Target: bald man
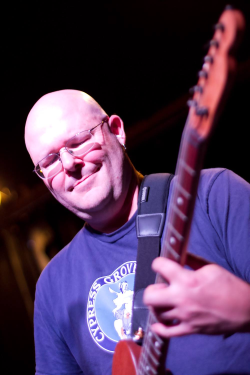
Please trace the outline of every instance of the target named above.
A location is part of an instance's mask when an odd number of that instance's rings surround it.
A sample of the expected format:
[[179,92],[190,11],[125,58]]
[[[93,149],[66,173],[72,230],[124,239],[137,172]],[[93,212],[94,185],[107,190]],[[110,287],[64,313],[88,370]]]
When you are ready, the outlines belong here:
[[[131,324],[131,305],[136,265],[137,242],[135,224],[139,188],[142,177],[134,168],[125,152],[126,136],[121,118],[113,114],[110,118],[96,101],[85,93],[73,90],[64,90],[45,95],[34,106],[28,115],[25,131],[25,140],[28,151],[34,163],[35,171],[58,201],[85,221],[84,227],[75,237],[47,266],[39,279],[36,292],[35,313],[36,374],[110,374],[114,349],[120,337],[126,338]],[[169,260],[157,259],[153,265],[156,272],[160,272],[170,284],[167,289],[165,285],[151,286],[146,290],[144,301],[153,309],[159,320],[153,330],[165,337],[172,337],[167,364],[174,374],[250,374],[250,252],[250,185],[226,169],[206,170],[201,175],[197,200],[188,250],[220,265],[209,265],[195,272],[181,267]],[[168,324],[175,318],[180,323],[172,327]],[[119,287],[126,284],[126,293]]]
[[[59,151],[61,162],[58,162],[58,168],[62,168],[67,173],[58,173],[54,176],[43,180],[46,185],[58,201],[81,218],[86,221],[96,230],[108,233],[117,229],[121,226],[133,215],[137,208],[138,185],[141,177],[134,169],[128,158],[124,153],[121,145],[125,143],[125,134],[122,120],[118,116],[114,115],[109,118],[102,108],[87,94],[71,90],[66,90],[46,95],[37,102],[27,118],[25,134],[26,146],[35,165],[50,153]],[[90,142],[92,146],[91,151],[77,157],[72,157],[71,153],[64,147],[69,139],[79,132],[86,131],[93,128],[94,135]]]

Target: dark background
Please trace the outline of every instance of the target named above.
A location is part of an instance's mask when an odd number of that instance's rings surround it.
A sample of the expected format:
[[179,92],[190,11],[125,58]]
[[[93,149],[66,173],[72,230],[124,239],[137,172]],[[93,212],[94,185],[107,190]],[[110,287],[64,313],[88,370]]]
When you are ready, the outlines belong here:
[[[30,109],[41,96],[49,92],[66,88],[82,90],[94,97],[109,114],[116,113],[123,118],[128,135],[128,153],[136,167],[144,174],[155,172],[174,172],[182,130],[188,110],[185,104],[189,88],[195,84],[206,51],[204,47],[213,34],[212,26],[216,23],[227,2],[220,0],[205,2],[194,0],[134,0],[104,1],[41,1],[8,3],[2,10],[2,20],[3,28],[1,48],[3,100],[2,107],[0,162],[0,189],[1,193],[0,216],[0,305],[0,345],[2,357],[0,364],[1,374],[34,373],[34,360],[32,330],[32,318],[35,283],[42,268],[37,252],[50,259],[71,239],[83,223],[57,204],[50,196],[40,180],[32,172],[33,166],[25,149],[23,138],[25,119]],[[228,167],[250,182],[249,153],[249,131],[250,35],[250,1],[235,1],[234,5],[243,10],[248,24],[243,42],[239,52],[239,69],[235,84],[210,143],[204,165],[206,167]]]

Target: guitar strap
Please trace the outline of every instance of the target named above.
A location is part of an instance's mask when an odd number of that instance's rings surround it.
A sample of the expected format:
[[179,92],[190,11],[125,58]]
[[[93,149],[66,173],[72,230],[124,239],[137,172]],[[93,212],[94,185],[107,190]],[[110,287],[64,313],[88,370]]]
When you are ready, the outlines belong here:
[[145,176],[141,184],[138,200],[138,214],[136,220],[136,226],[138,242],[137,262],[137,266],[135,278],[132,323],[132,335],[140,327],[145,331],[148,313],[148,309],[143,303],[142,299],[144,290],[149,284],[154,284],[156,275],[152,270],[151,266],[153,259],[160,255],[161,242],[161,238],[165,222],[170,183],[174,175],[162,173],[160,174],[153,174]]

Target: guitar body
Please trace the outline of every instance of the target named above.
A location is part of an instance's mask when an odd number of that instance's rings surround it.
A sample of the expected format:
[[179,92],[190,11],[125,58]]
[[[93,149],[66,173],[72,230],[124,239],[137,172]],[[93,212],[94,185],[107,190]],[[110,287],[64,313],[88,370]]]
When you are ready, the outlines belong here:
[[112,375],[136,375],[137,373],[137,367],[139,359],[141,352],[141,347],[131,340],[121,340],[117,344],[113,359],[112,371]]
[[[142,348],[132,340],[122,340],[118,342],[116,347],[113,359],[112,370],[112,375],[138,375],[138,368],[139,360],[142,350]],[[158,370],[157,375],[171,375],[173,374],[162,365]]]

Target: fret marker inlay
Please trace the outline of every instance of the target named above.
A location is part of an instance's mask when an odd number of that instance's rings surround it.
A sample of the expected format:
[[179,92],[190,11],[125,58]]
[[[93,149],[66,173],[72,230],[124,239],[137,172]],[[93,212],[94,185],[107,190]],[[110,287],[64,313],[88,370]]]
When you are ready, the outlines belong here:
[[178,197],[177,200],[177,205],[181,206],[184,202],[184,201],[182,197]]
[[174,237],[170,237],[170,244],[174,245],[176,243],[176,239]]
[[184,237],[175,229],[173,225],[169,222],[167,225],[169,228],[174,234],[178,239],[179,241],[183,241],[184,239]]

